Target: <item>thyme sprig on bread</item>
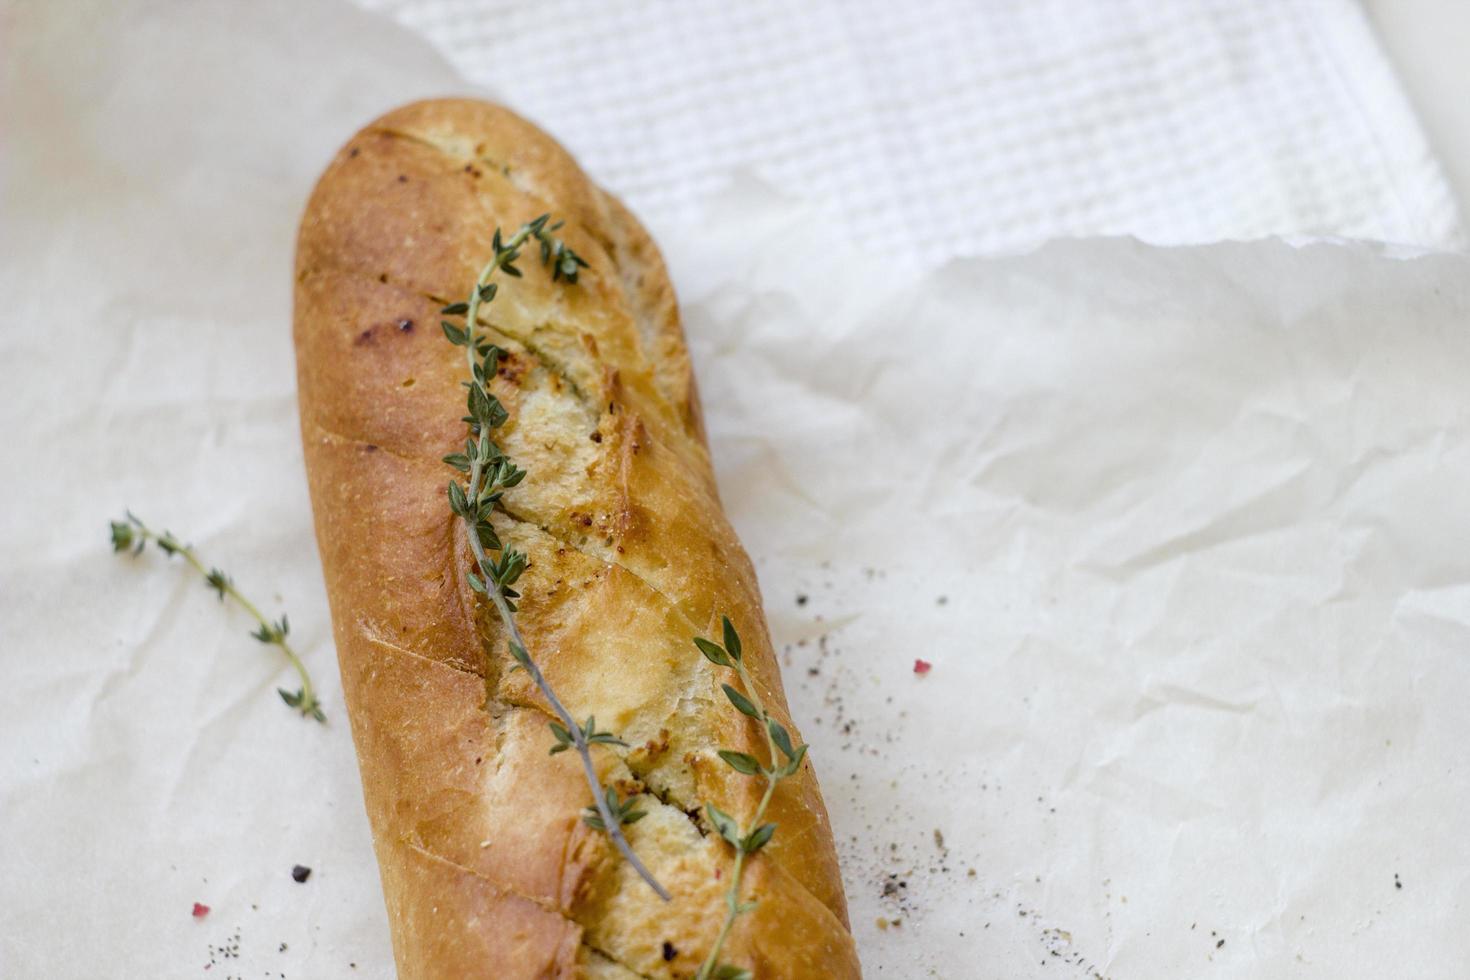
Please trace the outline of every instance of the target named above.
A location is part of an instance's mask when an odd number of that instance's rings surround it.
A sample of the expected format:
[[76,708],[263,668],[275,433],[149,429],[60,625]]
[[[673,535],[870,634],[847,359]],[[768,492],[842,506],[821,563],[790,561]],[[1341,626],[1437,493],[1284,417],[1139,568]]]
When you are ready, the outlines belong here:
[[509,414],[488,386],[506,353],[479,333],[479,314],[483,305],[494,301],[499,285],[491,280],[498,272],[514,278],[523,275],[515,263],[523,246],[535,239],[543,265],[548,266],[553,280],[574,284],[586,262],[554,234],[562,223],[550,224],[549,214],[526,223],[506,241],[497,227],[492,240],[493,255],[480,272],[465,301],[444,307],[442,314],[463,318],[463,326],[445,319],[441,325],[448,340],[464,349],[469,371],[466,422],[469,432],[463,452],[445,456],[444,462],[467,477],[465,484],[453,479],[447,489],[451,511],[462,520],[477,571],[468,574],[469,586],[492,602],[506,631],[509,653],[528,674],[557,718],[549,724],[553,736],[552,755],[571,748],[577,752],[594,801],[582,817],[589,826],[606,832],[627,861],[659,896],[667,901],[671,897],[637,856],[620,828],[645,816],[631,800],[621,800],[615,787],[602,785],[591,757],[592,744],[626,746],[611,733],[598,731],[592,717],[579,726],[557,695],[529,652],[516,620],[516,582],[528,565],[527,555],[503,544],[489,519],[506,491],[520,484],[527,476],[492,439],[491,432],[505,423]]
[[[522,274],[515,264],[522,248],[533,239],[539,244],[542,264],[550,266],[552,278],[574,284],[585,262],[553,234],[561,224],[550,224],[546,214],[524,225],[506,241],[497,228],[492,240],[493,256],[475,281],[467,300],[444,307],[443,315],[462,318],[462,325],[445,319],[440,326],[451,343],[464,348],[469,369],[466,423],[470,432],[462,452],[444,457],[444,462],[468,478],[449,482],[447,492],[452,512],[463,521],[477,571],[468,575],[469,586],[493,603],[505,628],[510,656],[528,673],[557,718],[548,724],[553,737],[550,754],[576,750],[594,800],[582,817],[594,829],[606,831],[626,860],[664,900],[670,897],[632,850],[620,828],[645,816],[633,799],[622,800],[614,787],[601,784],[591,757],[591,745],[627,746],[615,734],[598,728],[594,717],[579,725],[559,698],[529,652],[516,620],[516,582],[528,565],[527,555],[502,543],[490,519],[505,493],[527,477],[490,435],[508,420],[508,413],[488,386],[506,352],[478,332],[481,307],[494,300],[499,286],[492,280],[497,272],[516,278]],[[722,617],[723,644],[695,636],[693,642],[710,663],[732,670],[739,685],[720,685],[733,708],[761,726],[767,761],[734,749],[718,749],[719,758],[740,774],[765,780],[764,793],[745,824],[710,802],[704,806],[709,825],[735,852],[722,925],[696,976],[696,980],[754,980],[751,971],[720,961],[720,954],[737,918],[755,908],[755,902],[741,900],[742,875],[748,860],[770,842],[777,828],[763,820],[778,784],[799,771],[808,747],[794,745],[789,732],[768,712],[744,663],[739,635],[729,617]]]
[[158,533],[129,511],[124,520],[110,522],[112,544],[115,552],[129,551],[136,556],[142,552],[150,540],[169,557],[179,555],[203,577],[207,586],[216,592],[221,602],[228,596],[233,599],[257,621],[258,627],[251,635],[261,643],[278,647],[301,679],[301,687],[294,692],[279,687],[278,692],[284,702],[305,716],[324,723],[326,719],[304,663],[288,642],[289,624],[287,616],[283,613],[279,620],[269,620],[258,607],[241,593],[230,576],[217,567],[206,567],[192,546],[185,544],[167,530]]
[[710,662],[735,672],[742,688],[721,684],[726,697],[737,711],[760,724],[766,745],[768,764],[747,753],[723,749],[718,751],[719,757],[740,774],[766,780],[765,790],[750,820],[744,825],[711,803],[704,807],[710,822],[719,834],[735,851],[730,885],[725,898],[726,914],[716,940],[696,975],[695,980],[754,980],[749,970],[719,962],[719,954],[730,931],[739,916],[755,908],[755,902],[742,902],[740,896],[742,874],[747,860],[769,843],[777,828],[775,824],[762,822],[777,785],[799,770],[807,751],[808,745],[794,746],[789,732],[767,711],[745,666],[738,632],[728,617],[722,617],[723,646],[700,636],[692,641]]

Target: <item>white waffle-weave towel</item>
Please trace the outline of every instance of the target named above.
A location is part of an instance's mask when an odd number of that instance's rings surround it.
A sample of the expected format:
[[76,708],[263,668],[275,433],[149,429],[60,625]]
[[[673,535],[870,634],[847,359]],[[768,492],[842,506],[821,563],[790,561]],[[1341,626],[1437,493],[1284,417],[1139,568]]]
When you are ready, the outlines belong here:
[[1436,248],[1465,248],[1466,233],[1444,175],[1356,0],[835,0],[635,0],[360,0],[428,36],[464,75],[549,129],[572,150],[591,173],[654,225],[696,216],[699,203],[739,170],[750,171],[793,195],[831,204],[857,239],[932,263],[954,255],[1004,253],[1060,236],[1131,234],[1162,245],[1284,235],[1354,237]]

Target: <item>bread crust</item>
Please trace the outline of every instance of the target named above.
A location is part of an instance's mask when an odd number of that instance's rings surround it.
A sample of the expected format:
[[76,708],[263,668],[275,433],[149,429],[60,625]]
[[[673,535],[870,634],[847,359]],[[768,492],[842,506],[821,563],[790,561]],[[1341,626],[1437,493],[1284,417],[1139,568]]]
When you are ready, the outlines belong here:
[[[630,212],[591,183],[561,146],[509,110],[478,101],[451,99],[415,103],[389,113],[353,136],[323,173],[302,219],[296,257],[295,334],[303,444],[342,677],[391,923],[400,978],[682,978],[692,976],[718,929],[731,854],[692,814],[706,801],[747,819],[763,784],[734,773],[714,755],[719,747],[764,753],[762,734],[722,698],[719,671],[696,653],[691,637],[716,634],[722,613],[741,628],[748,666],[770,711],[799,738],[790,719],[753,569],[721,509],[673,291],[657,249]],[[439,461],[463,443],[463,355],[440,334],[438,307],[461,298],[491,251],[491,235],[549,211],[567,223],[559,234],[591,264],[574,287],[531,273],[502,289],[480,327],[510,352],[491,388],[511,414],[497,439],[529,474],[493,519],[502,538],[530,555],[519,619],[531,653],[576,718],[592,715],[633,747],[593,750],[603,778],[641,797],[649,816],[626,829],[632,845],[676,898],[664,905],[579,817],[589,794],[573,752],[549,756],[548,707],[523,672],[513,671],[498,624],[466,584],[471,559],[444,497],[450,471]],[[780,832],[748,866],[745,894],[760,902],[733,930],[723,958],[773,980],[859,977],[828,817],[810,763],[780,786],[767,813]]]

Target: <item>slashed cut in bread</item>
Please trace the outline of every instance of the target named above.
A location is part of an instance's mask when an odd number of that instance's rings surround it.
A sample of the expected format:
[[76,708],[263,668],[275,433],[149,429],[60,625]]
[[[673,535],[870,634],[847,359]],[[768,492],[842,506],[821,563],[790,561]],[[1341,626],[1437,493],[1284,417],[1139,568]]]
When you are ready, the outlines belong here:
[[[619,202],[593,185],[559,144],[510,111],[474,100],[434,100],[394,110],[353,136],[321,176],[301,223],[296,264],[295,325],[301,420],[310,487],[345,693],[387,902],[400,978],[689,978],[718,932],[733,856],[700,812],[707,802],[746,821],[765,784],[736,773],[715,755],[720,747],[766,756],[760,727],[732,709],[718,686],[730,675],[698,655],[692,636],[717,636],[722,613],[741,630],[747,663],[770,712],[794,734],[752,567],[721,510],[674,295],[655,244]],[[441,333],[439,307],[462,299],[490,256],[495,228],[509,232],[546,211],[567,223],[558,234],[590,264],[574,285],[549,281],[528,249],[525,278],[504,280],[479,329],[509,353],[491,387],[511,415],[495,438],[530,476],[507,494],[493,521],[502,540],[529,555],[518,616],[529,650],[575,718],[593,716],[631,748],[593,747],[603,780],[638,798],[648,817],[625,828],[632,846],[674,897],[663,903],[581,814],[591,797],[575,752],[550,755],[549,708],[524,671],[513,671],[499,619],[466,582],[473,560],[444,494],[451,472],[440,459],[463,446],[465,360]],[[809,762],[780,785],[767,816],[780,830],[747,867],[743,896],[760,904],[738,920],[721,958],[768,980],[859,977],[828,818]]]

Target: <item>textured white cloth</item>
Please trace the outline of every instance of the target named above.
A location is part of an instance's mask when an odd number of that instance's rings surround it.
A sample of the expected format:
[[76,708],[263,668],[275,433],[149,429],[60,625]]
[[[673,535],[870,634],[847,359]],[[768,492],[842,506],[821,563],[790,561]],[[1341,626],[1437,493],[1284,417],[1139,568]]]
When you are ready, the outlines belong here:
[[1352,0],[968,0],[797,2],[538,0],[360,0],[424,34],[467,76],[548,128],[601,180],[655,226],[692,217],[702,199],[744,168],[802,200],[826,200],[869,248],[914,246],[922,260],[1017,250],[1052,237],[1128,233],[1164,245],[1283,234],[1364,238],[1438,248],[1463,248],[1468,240],[1446,181],[1360,7]]

